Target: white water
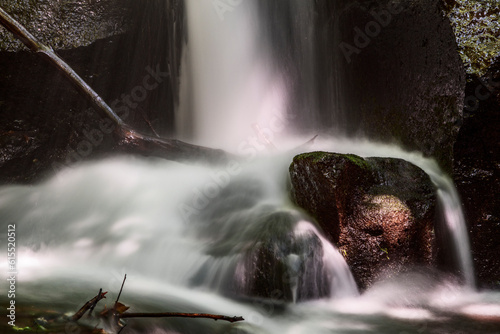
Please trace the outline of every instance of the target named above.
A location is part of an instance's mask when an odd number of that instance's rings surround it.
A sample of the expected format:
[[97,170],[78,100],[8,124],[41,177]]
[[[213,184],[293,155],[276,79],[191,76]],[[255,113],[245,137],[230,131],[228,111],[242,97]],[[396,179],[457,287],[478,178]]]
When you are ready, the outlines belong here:
[[[153,322],[150,326],[171,329],[181,333],[230,331],[243,328],[252,333],[423,333],[430,328],[437,328],[429,333],[455,333],[465,325],[471,334],[481,323],[469,319],[485,317],[500,319],[500,295],[496,293],[477,293],[446,277],[429,272],[417,272],[377,284],[358,297],[352,278],[342,257],[330,243],[289,204],[285,183],[285,176],[293,153],[253,158],[239,163],[238,168],[190,166],[164,161],[123,157],[77,166],[59,174],[37,186],[13,186],[0,188],[0,221],[5,232],[7,224],[16,224],[18,269],[18,305],[62,305],[55,310],[74,312],[101,287],[111,292],[110,301],[115,297],[124,273],[129,274],[122,300],[138,311],[166,311],[205,312],[244,316],[246,322],[233,325],[208,322]],[[331,279],[331,296],[293,304],[280,302],[276,304],[257,299],[244,299],[226,289],[230,281],[240,282],[253,273],[242,274],[233,265],[241,262],[241,246],[254,239],[255,229],[262,230],[256,214],[268,210],[289,213],[298,219],[282,223],[290,224],[294,236],[318,235],[321,241],[322,261]],[[343,140],[318,141],[312,148],[340,152],[352,152],[363,155],[402,156],[422,164],[426,161],[417,154],[404,153],[395,147],[365,142],[351,142]],[[305,259],[300,253],[290,253],[286,264],[293,274]],[[216,207],[223,220],[200,230],[204,224],[211,224],[206,215],[216,216],[211,207]],[[206,253],[222,245],[223,257]],[[300,277],[291,275],[295,297]],[[234,210],[242,203],[250,203],[250,209]],[[482,328],[477,333],[488,333],[488,326]],[[6,254],[1,254],[1,262],[6,263]],[[204,279],[194,279],[201,271]],[[224,172],[231,182],[225,183]],[[278,300],[283,296],[279,292],[275,296]],[[230,209],[224,212],[224,202]],[[196,209],[186,212],[186,206]],[[456,323],[456,316],[464,317]],[[217,202],[216,192],[222,201]]]
[[[194,124],[190,139],[199,144],[219,147],[236,152],[251,160],[260,152],[281,150],[299,145],[309,138],[294,139],[286,127],[292,116],[287,116],[288,100],[282,76],[270,68],[270,57],[264,43],[258,40],[260,23],[257,16],[257,3],[253,1],[187,1],[187,10],[189,41],[187,45],[186,60],[183,65],[183,92],[184,98],[181,102],[182,123]],[[327,141],[316,146],[328,151],[334,150],[341,153],[353,153],[358,155],[402,158],[422,168],[431,178],[438,188],[438,198],[443,210],[444,220],[451,239],[450,245],[456,255],[456,266],[468,287],[475,287],[474,275],[465,220],[458,195],[452,182],[432,159],[425,159],[419,154],[405,152],[398,148],[377,143],[343,140],[337,138],[334,145]],[[289,4],[295,11],[311,12],[311,3],[302,2]],[[303,53],[309,54],[311,46],[304,31],[298,31],[304,44]],[[314,23],[297,18],[299,26],[305,27]],[[306,57],[310,63],[313,57]]]
[[207,146],[220,147],[233,150],[243,149],[247,142],[256,139],[261,128],[271,128],[272,131],[261,133],[260,136],[281,131],[286,120],[286,104],[287,98],[283,80],[271,67],[271,63],[264,46],[258,39],[259,22],[254,1],[186,1],[188,24],[188,42],[185,51],[181,82],[181,103],[178,115],[179,137]]

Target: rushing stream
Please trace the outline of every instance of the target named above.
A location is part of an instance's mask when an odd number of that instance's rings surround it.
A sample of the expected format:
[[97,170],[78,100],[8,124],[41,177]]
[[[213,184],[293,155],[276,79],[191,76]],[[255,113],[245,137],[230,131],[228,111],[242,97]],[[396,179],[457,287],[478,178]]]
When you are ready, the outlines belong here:
[[[418,271],[378,283],[360,296],[347,266],[335,247],[324,239],[320,231],[289,203],[286,185],[286,174],[293,152],[250,158],[219,168],[204,166],[187,166],[168,161],[121,157],[75,166],[36,186],[12,186],[0,188],[0,220],[4,231],[8,224],[16,224],[18,266],[17,305],[49,305],[61,312],[74,312],[101,287],[115,297],[124,274],[129,275],[122,300],[136,311],[166,311],[205,312],[244,316],[246,322],[230,324],[205,320],[131,321],[130,330],[160,326],[182,333],[207,332],[279,333],[494,333],[495,324],[482,320],[500,316],[499,293],[477,292],[449,276],[435,272]],[[298,246],[288,253],[286,265],[293,293],[292,300],[286,301],[286,290],[272,290],[273,300],[247,297],[245,282],[256,274],[244,259],[244,251],[257,241],[268,240],[291,232],[297,239]],[[312,149],[327,149],[331,151],[403,157],[433,165],[417,154],[406,153],[396,148],[372,143],[330,139],[317,142]],[[309,275],[295,269],[310,260],[310,266],[324,268],[325,276]],[[307,293],[307,298],[296,298]],[[327,288],[327,294],[319,293]]]
[[[178,125],[180,136],[204,145],[220,147],[238,154],[240,158],[224,166],[186,165],[163,160],[121,156],[72,166],[34,186],[5,186],[0,189],[0,219],[2,240],[6,240],[7,225],[15,225],[17,267],[16,304],[20,311],[46,307],[59,313],[74,312],[101,289],[109,291],[108,306],[116,297],[125,273],[128,277],[121,299],[134,312],[200,312],[243,316],[245,321],[232,324],[199,319],[131,320],[123,333],[142,332],[147,333],[392,333],[397,334],[420,333],[499,333],[500,293],[475,290],[474,274],[465,221],[454,185],[434,161],[393,146],[362,139],[328,138],[322,136],[306,149],[406,159],[426,171],[436,185],[451,254],[456,262],[456,275],[427,270],[416,270],[379,282],[360,294],[344,258],[310,219],[290,202],[287,186],[288,168],[298,146],[311,138],[292,135],[285,130],[293,120],[283,76],[271,69],[272,62],[257,38],[257,12],[249,1],[226,1],[224,6],[215,7],[220,1],[187,1],[189,43],[184,56]],[[264,266],[258,265],[270,248],[284,260]],[[0,259],[6,265],[8,256],[2,251]],[[2,276],[2,292],[6,286],[6,277]],[[0,300],[3,308],[6,296],[2,294]],[[304,3],[294,2],[299,11]]]

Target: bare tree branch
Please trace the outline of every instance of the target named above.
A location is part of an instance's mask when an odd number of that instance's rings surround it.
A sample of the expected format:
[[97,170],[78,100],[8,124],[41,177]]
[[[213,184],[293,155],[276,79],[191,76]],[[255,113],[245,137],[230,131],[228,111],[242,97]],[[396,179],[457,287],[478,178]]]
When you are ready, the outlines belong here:
[[172,317],[176,317],[199,318],[207,318],[216,320],[221,320],[231,322],[243,321],[244,319],[243,317],[239,316],[230,317],[222,315],[218,315],[201,313],[179,313],[175,312],[153,313],[130,313],[126,312],[118,316],[121,318],[149,318]]
[[45,59],[57,69],[64,74],[71,84],[73,84],[79,92],[91,102],[97,110],[113,121],[116,126],[114,134],[117,146],[125,152],[129,153],[160,157],[161,158],[178,161],[197,160],[207,161],[211,163],[219,163],[228,160],[228,155],[225,151],[189,144],[178,140],[158,138],[141,133],[126,125],[123,121],[99,95],[62,59],[55,53],[51,47],[45,45],[38,40],[18,22],[0,7],[0,24],[12,33],[28,47],[31,51],[35,52]]

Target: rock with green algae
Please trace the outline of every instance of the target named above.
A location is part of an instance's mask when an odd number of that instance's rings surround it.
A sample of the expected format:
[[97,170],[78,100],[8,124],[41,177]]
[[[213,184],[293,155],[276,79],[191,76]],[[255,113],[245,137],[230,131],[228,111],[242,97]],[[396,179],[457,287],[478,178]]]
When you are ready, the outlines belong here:
[[478,76],[483,76],[496,57],[500,55],[500,14],[499,10],[500,2],[497,0],[473,1],[463,0],[456,0],[454,1],[448,1],[447,12],[455,33],[460,55],[465,65],[467,72]]
[[404,267],[410,265],[430,265],[436,261],[437,250],[434,232],[434,225],[436,201],[435,189],[428,175],[419,168],[404,160],[388,158],[370,158],[364,159],[358,156],[323,152],[314,152],[297,155],[290,166],[291,190],[292,200],[315,218],[329,239],[337,245],[347,261],[360,288],[365,289],[381,276],[400,271]]

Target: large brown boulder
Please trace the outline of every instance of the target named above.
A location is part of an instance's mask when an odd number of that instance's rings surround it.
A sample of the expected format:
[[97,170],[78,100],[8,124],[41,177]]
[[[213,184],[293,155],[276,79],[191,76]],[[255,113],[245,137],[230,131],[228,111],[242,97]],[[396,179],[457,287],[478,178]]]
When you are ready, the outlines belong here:
[[290,166],[291,194],[293,201],[314,217],[329,239],[338,246],[350,267],[356,281],[361,289],[367,288],[378,278],[400,270],[409,265],[427,265],[434,262],[436,251],[434,231],[436,200],[435,189],[428,175],[419,168],[403,160],[388,158],[370,158],[364,159],[357,156],[322,152],[313,152],[296,156]]

